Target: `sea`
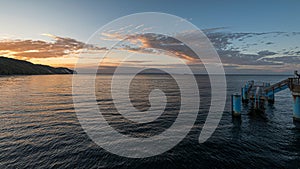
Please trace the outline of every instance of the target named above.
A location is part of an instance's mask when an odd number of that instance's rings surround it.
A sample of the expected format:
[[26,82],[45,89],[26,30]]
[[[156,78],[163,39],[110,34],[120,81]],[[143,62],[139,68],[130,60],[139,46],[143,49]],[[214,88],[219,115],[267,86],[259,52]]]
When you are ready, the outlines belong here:
[[[36,75],[32,76],[0,76],[0,169],[11,168],[100,168],[119,169],[123,168],[136,169],[177,169],[220,168],[300,168],[300,130],[293,121],[293,100],[289,89],[276,93],[274,105],[266,104],[265,113],[249,114],[249,105],[242,105],[241,118],[233,118],[231,112],[230,95],[240,91],[245,81],[254,80],[258,83],[268,82],[272,84],[290,77],[286,75],[226,75],[226,89],[225,87],[227,97],[225,107],[220,121],[214,133],[203,143],[199,143],[199,137],[207,117],[211,103],[211,87],[208,75],[195,75],[198,86],[200,104],[197,117],[188,134],[173,147],[168,150],[157,155],[143,158],[130,158],[113,153],[97,144],[86,132],[78,119],[74,106],[72,90],[72,75]],[[176,82],[170,75],[148,74],[137,75],[131,82],[129,93],[131,104],[120,104],[117,109],[111,94],[111,84],[112,75],[96,75],[95,84],[95,91],[96,101],[109,123],[117,132],[130,137],[145,137],[150,138],[163,132],[172,126],[180,110],[181,98],[180,89]],[[156,109],[149,100],[149,93],[154,89],[159,89],[165,93],[167,101],[164,113],[152,122],[148,122],[141,125],[132,122],[118,113],[118,109],[129,110],[129,106],[138,111],[132,112],[133,116],[138,112],[147,111],[150,107],[153,112],[162,110]],[[176,75],[187,84],[184,78],[192,75]],[[121,145],[128,140],[114,140]],[[76,75],[88,78],[93,75]],[[192,94],[195,88],[187,88]],[[80,85],[84,88],[86,84],[82,81]],[[82,109],[89,109],[82,103]],[[123,76],[125,81],[127,75],[118,75]]]

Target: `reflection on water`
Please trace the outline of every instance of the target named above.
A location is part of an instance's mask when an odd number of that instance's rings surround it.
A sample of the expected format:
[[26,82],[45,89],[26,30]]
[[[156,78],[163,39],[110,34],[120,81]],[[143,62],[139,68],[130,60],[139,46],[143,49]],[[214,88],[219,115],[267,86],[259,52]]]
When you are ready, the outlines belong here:
[[[180,109],[180,90],[175,80],[169,75],[160,76],[152,75],[145,76],[139,75],[130,82],[129,97],[121,95],[113,101],[111,94],[110,86],[111,82],[111,76],[98,76],[97,81],[96,94],[98,101],[100,111],[103,113],[105,118],[112,127],[119,132],[134,137],[150,137],[161,133],[171,126],[175,121]],[[160,89],[166,95],[166,102],[165,107],[155,107],[150,110],[151,105],[149,99],[151,92],[156,89]],[[128,119],[136,119],[142,116],[140,114],[149,110],[150,115],[145,114],[146,117],[153,120],[145,123],[140,123]],[[120,83],[115,90],[117,90],[116,93],[121,93],[122,90],[126,90],[124,85]],[[118,104],[122,109],[122,114],[120,114],[114,104]],[[164,100],[157,96],[152,96],[155,100]],[[152,113],[155,118],[157,113],[161,115],[156,118],[152,119],[151,115]],[[126,100],[130,100],[132,105],[127,105]],[[130,110],[131,106],[137,108],[133,111]],[[126,114],[127,118],[121,115]],[[127,78],[125,74],[123,78]]]
[[[197,120],[188,136],[179,144],[171,150],[161,155],[143,159],[129,159],[110,154],[92,142],[81,128],[74,112],[72,97],[72,75],[49,75],[45,76],[20,76],[0,77],[0,168],[67,168],[195,168],[282,168],[286,167],[293,168],[299,168],[300,152],[300,130],[295,127],[292,118],[292,99],[288,90],[278,93],[274,106],[267,106],[265,114],[254,116],[248,115],[248,111],[244,107],[241,119],[231,118],[229,99],[227,101],[226,108],[218,128],[211,138],[203,144],[198,144],[198,137],[208,112],[210,103],[210,89],[207,76],[196,76],[199,86],[201,104]],[[180,106],[180,92],[171,78],[165,75],[140,75],[132,82],[130,96],[131,102],[137,110],[144,111],[149,109],[148,95],[151,89],[158,87],[167,94],[167,106],[164,115],[154,121],[141,125],[124,119],[114,108],[108,84],[111,77],[107,75],[102,75],[97,77],[96,83],[97,87],[96,95],[99,106],[112,126],[121,133],[139,137],[149,137],[158,133],[169,127],[176,117],[176,113]],[[240,87],[247,80],[267,81],[274,83],[287,77],[281,76],[227,76],[228,88],[228,95],[240,91]],[[125,111],[128,105],[123,105]]]

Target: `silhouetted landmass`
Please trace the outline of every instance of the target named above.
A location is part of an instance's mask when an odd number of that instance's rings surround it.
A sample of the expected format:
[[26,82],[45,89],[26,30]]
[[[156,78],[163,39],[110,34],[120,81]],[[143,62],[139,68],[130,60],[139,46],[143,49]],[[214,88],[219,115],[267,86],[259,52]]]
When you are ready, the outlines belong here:
[[37,64],[34,64],[27,61],[20,60],[9,58],[4,57],[0,56],[0,75],[35,75],[54,74],[72,74],[76,72],[72,70],[67,68],[59,67],[61,68],[56,68],[49,66]]

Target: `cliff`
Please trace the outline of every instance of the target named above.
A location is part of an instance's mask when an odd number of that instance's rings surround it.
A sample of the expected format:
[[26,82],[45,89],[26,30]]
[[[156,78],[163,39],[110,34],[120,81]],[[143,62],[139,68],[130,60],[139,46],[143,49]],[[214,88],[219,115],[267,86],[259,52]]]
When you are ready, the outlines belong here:
[[55,68],[50,66],[37,64],[34,64],[27,61],[19,60],[10,58],[2,57],[0,55],[0,75],[34,75],[53,74],[72,74],[76,72],[70,69],[61,67],[59,68]]

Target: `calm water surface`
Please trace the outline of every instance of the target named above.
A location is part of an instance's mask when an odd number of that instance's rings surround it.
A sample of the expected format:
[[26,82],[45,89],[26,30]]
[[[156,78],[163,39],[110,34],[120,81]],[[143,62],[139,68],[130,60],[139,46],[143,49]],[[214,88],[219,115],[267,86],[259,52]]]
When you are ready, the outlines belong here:
[[[111,154],[98,146],[86,135],[77,119],[74,109],[72,98],[72,75],[46,75],[44,76],[18,76],[0,77],[0,168],[140,168],[300,168],[300,130],[295,127],[292,118],[292,98],[290,92],[286,90],[276,95],[276,103],[272,106],[267,106],[265,114],[253,116],[248,115],[244,107],[241,120],[232,119],[230,112],[230,104],[228,99],[222,119],[216,131],[210,139],[203,144],[197,142],[209,108],[210,100],[210,88],[207,76],[197,76],[201,98],[201,104],[197,119],[192,129],[185,139],[172,149],[160,155],[142,159],[130,159]],[[153,123],[142,125],[131,124],[116,112],[109,91],[109,75],[102,75],[97,77],[96,97],[99,105],[112,127],[121,133],[132,136],[145,137],[150,137],[159,133],[170,127],[176,118],[180,105],[180,92],[175,82],[168,75],[139,75],[133,81],[130,90],[131,102],[137,110],[147,110],[149,106],[148,93],[155,88],[159,88],[166,93],[168,101],[164,114]],[[235,92],[239,92],[243,83],[248,80],[267,81],[273,83],[288,78],[285,76],[227,76],[228,96]],[[126,111],[128,105],[122,105]]]

